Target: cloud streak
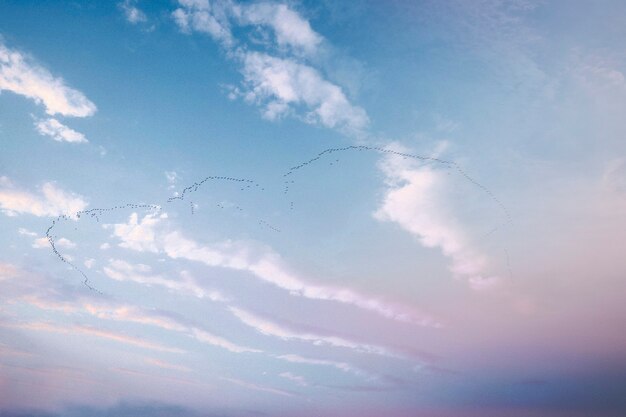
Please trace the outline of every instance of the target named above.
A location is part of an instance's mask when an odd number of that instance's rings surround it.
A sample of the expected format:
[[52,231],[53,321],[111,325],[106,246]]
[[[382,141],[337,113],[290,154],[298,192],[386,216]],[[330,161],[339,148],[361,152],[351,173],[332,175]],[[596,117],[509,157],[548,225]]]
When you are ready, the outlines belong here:
[[54,118],[49,118],[36,121],[35,126],[37,130],[41,135],[50,137],[56,141],[74,143],[86,143],[88,142],[84,135],[66,126]]
[[342,337],[327,335],[322,335],[310,330],[297,330],[284,324],[280,324],[240,308],[230,307],[230,311],[243,323],[252,328],[265,335],[277,337],[284,340],[299,340],[309,342],[318,346],[331,346],[351,349],[358,352],[375,354],[384,356],[393,357],[397,356],[384,347],[377,346],[355,342]]
[[308,283],[290,271],[278,254],[262,245],[253,242],[233,241],[220,242],[210,245],[203,245],[186,237],[179,231],[166,230],[161,226],[167,215],[163,214],[159,217],[147,215],[139,222],[137,214],[133,212],[128,223],[111,225],[114,231],[114,236],[121,240],[120,246],[142,252],[152,252],[163,253],[172,259],[183,259],[201,263],[211,267],[218,267],[250,272],[256,278],[287,291],[292,295],[304,297],[309,299],[331,301],[354,306],[394,320],[430,327],[440,327],[439,323],[431,317],[419,313],[407,307],[398,306],[362,295],[353,290],[339,287],[316,285]]

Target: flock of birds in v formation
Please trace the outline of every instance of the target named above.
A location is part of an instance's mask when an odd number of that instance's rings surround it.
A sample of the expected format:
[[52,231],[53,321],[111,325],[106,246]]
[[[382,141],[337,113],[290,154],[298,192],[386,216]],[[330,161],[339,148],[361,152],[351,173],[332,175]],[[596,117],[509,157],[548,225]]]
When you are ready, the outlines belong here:
[[[457,172],[461,177],[486,194],[491,200],[495,202],[503,213],[505,218],[504,224],[511,223],[511,218],[509,212],[502,202],[486,187],[467,174],[456,162],[433,157],[422,156],[393,150],[385,148],[362,145],[354,145],[343,147],[326,149],[310,159],[290,168],[287,172],[282,175],[284,187],[283,194],[288,195],[291,185],[295,184],[295,180],[291,179],[298,171],[335,153],[354,151],[369,151],[397,156],[407,159],[411,159],[426,163],[435,163]],[[266,190],[259,183],[253,180],[228,176],[208,176],[186,187],[179,193],[166,199],[168,204],[178,200],[184,201],[188,195],[197,191],[208,182],[221,181],[240,185],[240,191],[245,191],[251,189]],[[71,215],[63,214],[54,219],[46,232],[46,237],[54,254],[63,262],[79,273],[83,278],[83,284],[92,291],[101,292],[90,284],[89,278],[85,272],[57,249],[56,242],[57,236],[52,232],[59,223],[72,219]],[[150,210],[158,212],[162,209],[161,205],[129,203],[106,208],[96,208],[78,211],[73,215],[78,219],[89,217],[99,222],[102,215],[124,209],[139,209]],[[281,229],[260,218],[257,223],[265,228],[280,233]],[[242,212],[245,210],[237,205],[233,205],[229,208]],[[191,215],[195,214],[195,204],[190,200]],[[502,224],[489,231],[486,236],[490,235],[502,226]],[[217,207],[223,209],[228,207],[224,204],[218,202]],[[289,209],[294,210],[294,202],[289,200]],[[508,252],[505,248],[506,257],[508,267]],[[336,158],[334,162],[340,162]]]

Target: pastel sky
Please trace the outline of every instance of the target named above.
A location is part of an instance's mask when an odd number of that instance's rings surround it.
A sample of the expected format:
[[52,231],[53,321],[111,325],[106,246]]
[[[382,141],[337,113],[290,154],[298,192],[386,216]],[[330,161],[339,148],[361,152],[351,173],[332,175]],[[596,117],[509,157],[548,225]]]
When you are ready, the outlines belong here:
[[65,1],[0,0],[0,416],[73,417],[99,416],[456,417],[616,417],[626,415],[626,5],[623,1],[446,0],[384,1],[287,1],[183,0]]

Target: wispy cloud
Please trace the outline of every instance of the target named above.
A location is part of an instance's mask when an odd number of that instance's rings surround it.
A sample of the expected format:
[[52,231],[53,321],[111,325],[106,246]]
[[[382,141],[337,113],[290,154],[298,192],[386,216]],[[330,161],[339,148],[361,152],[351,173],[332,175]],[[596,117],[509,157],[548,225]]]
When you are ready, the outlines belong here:
[[185,351],[180,349],[171,347],[130,336],[120,333],[87,326],[77,325],[64,326],[45,322],[31,322],[15,324],[0,323],[2,326],[18,328],[33,331],[42,331],[63,334],[83,335],[101,338],[125,344],[147,349],[173,353],[184,353]]
[[326,335],[318,334],[308,329],[296,329],[284,324],[280,324],[240,308],[230,307],[230,310],[240,321],[265,335],[277,337],[286,340],[300,340],[309,342],[319,346],[324,345],[351,349],[359,352],[370,353],[386,356],[397,356],[385,348],[378,346],[356,342],[345,338],[332,335]]
[[0,281],[3,281],[11,279],[17,276],[18,272],[18,268],[12,264],[0,262]]
[[369,122],[368,116],[362,108],[352,105],[340,87],[324,79],[317,70],[308,65],[300,63],[293,59],[274,57],[264,53],[256,52],[247,52],[242,57],[243,64],[244,90],[240,93],[247,102],[262,106],[264,117],[273,120],[295,112],[298,107],[303,106],[310,110],[300,117],[307,123],[318,124],[330,128],[335,128],[350,134],[359,132],[365,129]]
[[426,326],[439,327],[440,325],[435,319],[406,307],[398,306],[373,298],[362,295],[351,289],[337,287],[316,285],[308,283],[292,272],[277,253],[258,243],[231,240],[210,245],[203,245],[186,237],[180,232],[160,228],[159,223],[167,219],[167,215],[149,215],[139,222],[137,214],[133,212],[128,223],[110,225],[114,230],[114,235],[121,240],[120,246],[143,252],[161,252],[173,259],[184,259],[202,263],[211,267],[219,267],[247,271],[261,280],[288,291],[292,295],[300,296],[311,299],[333,301],[358,307],[373,312],[390,319]]
[[122,243],[118,244],[122,247],[139,251],[157,252],[157,248],[155,242],[155,234],[154,227],[163,219],[168,217],[165,213],[159,215],[155,213],[146,215],[140,221],[137,213],[132,213],[129,219],[128,223],[122,223],[111,225],[103,225],[104,228],[113,228],[114,236],[119,237]]
[[295,375],[290,372],[283,372],[278,375],[300,386],[305,387],[309,385],[306,380],[303,376]]
[[37,233],[30,231],[24,228],[19,228],[17,232],[21,235],[35,237],[37,236]]
[[26,191],[19,190],[7,180],[0,183],[0,206],[5,214],[12,215],[27,213],[40,217],[55,217],[61,215],[72,215],[77,212],[83,210],[88,205],[83,198],[84,197],[65,191],[52,182],[47,182],[42,185],[39,195]]
[[184,271],[181,272],[178,279],[168,279],[158,274],[154,274],[150,266],[142,264],[131,264],[125,261],[117,259],[110,259],[108,265],[103,268],[103,272],[110,278],[119,281],[130,281],[149,286],[160,286],[172,291],[184,294],[190,294],[199,298],[206,298],[213,301],[224,302],[229,300],[217,290],[204,288],[198,284],[192,276]]
[[[54,241],[56,247],[67,249],[72,249],[76,248],[76,244],[70,240],[66,238],[60,238]],[[50,243],[47,237],[42,237],[34,240],[32,247],[35,248],[50,248]]]
[[0,91],[5,90],[24,96],[44,106],[47,114],[52,115],[58,114],[63,116],[84,117],[93,115],[96,111],[96,106],[86,98],[83,93],[67,86],[62,78],[53,76],[47,69],[36,63],[34,59],[15,49],[10,49],[2,43],[0,38]]
[[[339,130],[346,134],[359,136],[369,123],[369,118],[363,109],[351,103],[341,87],[329,81],[307,60],[320,52],[324,38],[312,29],[310,23],[288,5],[269,2],[247,4],[230,1],[179,0],[180,7],[173,12],[172,17],[184,33],[200,32],[208,34],[226,49],[230,58],[240,64],[244,80],[241,86],[232,88],[230,98],[243,97],[246,102],[260,106],[264,117],[270,120],[275,120],[288,115],[298,117],[305,122]],[[253,42],[265,46],[266,51],[255,51],[245,38],[235,38],[233,27],[252,26],[263,34],[261,42]]]
[[275,41],[279,48],[288,48],[297,54],[310,55],[316,54],[324,38],[312,29],[310,23],[297,12],[293,10],[286,4],[267,2],[259,2],[261,3],[243,4],[235,5],[233,12],[241,25],[247,25],[270,27],[275,37]]
[[261,350],[241,346],[184,320],[166,312],[144,309],[136,306],[92,299],[74,298],[70,300],[53,297],[45,293],[22,295],[19,299],[41,309],[61,311],[67,314],[87,313],[99,319],[138,324],[157,327],[162,329],[181,333],[200,342],[228,350],[234,353],[241,353],[250,352],[257,353]]
[[299,355],[295,354],[286,354],[284,355],[280,355],[274,356],[278,359],[293,363],[311,365],[324,366],[328,366],[333,367],[340,370],[344,372],[351,373],[360,376],[367,376],[370,374],[345,362],[322,359],[318,359],[303,357]]
[[161,368],[168,370],[171,370],[183,372],[192,372],[192,369],[188,367],[180,365],[170,363],[156,358],[146,358],[145,361],[148,364]]
[[253,383],[239,379],[232,378],[222,377],[222,380],[230,382],[239,386],[257,391],[265,392],[283,396],[290,397],[295,397],[295,394],[287,391],[269,387]]
[[62,141],[73,143],[84,143],[88,142],[84,135],[66,126],[54,118],[49,118],[35,121],[35,126],[38,132],[42,135],[52,137],[55,141],[64,142]]
[[122,11],[126,19],[129,23],[134,24],[142,23],[147,21],[147,17],[143,11],[139,9],[136,5],[137,2],[134,0],[125,0],[117,5]]

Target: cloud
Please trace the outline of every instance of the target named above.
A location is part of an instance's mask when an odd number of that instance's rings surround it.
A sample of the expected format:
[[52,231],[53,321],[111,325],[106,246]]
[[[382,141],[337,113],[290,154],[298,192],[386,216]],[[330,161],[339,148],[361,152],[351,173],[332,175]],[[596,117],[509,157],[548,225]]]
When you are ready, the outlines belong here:
[[[360,135],[370,122],[367,113],[361,108],[351,104],[341,87],[325,79],[319,70],[304,62],[303,58],[314,56],[319,52],[324,38],[313,30],[309,22],[286,4],[267,2],[240,4],[233,1],[179,0],[180,7],[173,12],[172,16],[181,30],[186,33],[199,32],[208,34],[226,49],[228,57],[241,65],[241,71],[244,78],[241,88],[235,87],[231,88],[230,98],[243,97],[246,102],[260,106],[264,117],[270,120],[276,120],[289,115],[293,115],[308,123],[321,125],[351,135]],[[272,55],[268,52],[255,51],[246,44],[245,39],[236,39],[233,34],[233,27],[243,27],[251,26],[258,32],[268,28],[273,35],[264,36],[261,43],[270,49],[275,46],[280,56]]]
[[180,258],[200,262],[206,265],[247,271],[263,281],[267,282],[290,292],[290,294],[312,299],[334,301],[351,305],[377,313],[385,317],[400,321],[411,322],[422,325],[438,327],[438,323],[431,318],[420,315],[412,311],[405,311],[395,308],[378,300],[365,297],[349,289],[312,285],[305,282],[289,271],[282,261],[279,255],[268,249],[259,248],[250,243],[229,241],[210,246],[202,246],[175,231],[165,235],[163,242],[163,250],[170,257],[174,259]]
[[113,235],[117,237],[122,241],[118,246],[139,251],[157,252],[157,248],[155,244],[155,236],[154,227],[159,223],[161,219],[166,218],[167,214],[161,214],[160,216],[155,213],[144,216],[143,219],[139,220],[137,213],[132,213],[127,224],[124,223],[112,225],[104,225],[103,227],[108,228],[113,227]]
[[24,228],[19,228],[17,232],[21,235],[34,237],[37,236],[37,233],[30,231]]
[[[31,409],[29,405],[26,409],[19,410],[4,408],[0,408],[0,414],[4,417],[109,417],[113,416],[118,417],[165,417],[169,416],[188,417],[211,417],[224,416],[220,413],[200,413],[196,411],[179,406],[163,404],[158,402],[122,402],[116,405],[101,407],[87,405],[75,406],[77,405],[65,406],[59,411],[47,411]],[[158,375],[150,375],[150,377],[161,377]]]
[[196,328],[191,328],[191,333],[193,337],[197,340],[201,342],[206,343],[223,348],[230,351],[234,353],[243,353],[248,352],[257,353],[261,352],[260,350],[246,347],[240,346],[229,341],[223,338],[210,333],[204,330]]
[[367,375],[367,373],[345,362],[336,361],[321,359],[316,359],[303,357],[299,355],[293,354],[286,354],[284,355],[279,355],[275,356],[275,358],[289,362],[294,363],[312,365],[326,366],[330,366],[340,370],[344,372],[351,373],[356,375],[361,376]]
[[176,171],[165,171],[165,175],[168,183],[168,189],[174,189],[179,178],[179,176]]
[[322,335],[309,329],[297,330],[292,327],[274,322],[239,308],[233,307],[228,308],[240,321],[265,335],[277,337],[286,340],[300,340],[310,342],[317,346],[326,345],[352,349],[359,352],[369,353],[393,357],[397,356],[386,349],[382,347],[359,343],[338,336]]
[[256,384],[245,381],[239,379],[223,377],[219,379],[221,379],[246,388],[258,391],[271,393],[273,394],[290,397],[295,397],[294,393],[291,393],[287,391],[277,389]]
[[322,36],[315,32],[311,27],[310,23],[287,5],[283,4],[267,2],[240,5],[234,9],[237,16],[239,23],[245,25],[266,26],[271,28],[275,35],[275,41],[279,47],[290,47],[294,52],[306,55],[313,55],[317,52],[319,47],[323,40]]
[[497,277],[484,275],[489,262],[487,258],[473,249],[465,232],[448,208],[444,195],[447,185],[447,177],[444,172],[430,166],[418,166],[416,162],[394,155],[389,155],[378,165],[385,175],[387,187],[380,206],[373,216],[378,220],[393,222],[417,237],[422,245],[428,248],[438,248],[450,261],[450,269],[454,276],[465,278],[474,289],[490,288],[499,281]]
[[32,322],[28,323],[10,324],[4,323],[0,323],[3,326],[12,327],[26,330],[52,332],[62,334],[83,335],[96,337],[114,341],[147,349],[173,353],[185,353],[185,351],[177,348],[170,347],[120,333],[104,330],[87,326],[77,325],[64,326],[45,322]]
[[440,325],[435,319],[417,312],[410,308],[393,305],[376,299],[364,296],[350,289],[344,288],[309,284],[288,269],[278,254],[262,245],[253,242],[235,241],[230,240],[209,245],[202,245],[184,236],[178,231],[157,230],[159,223],[168,217],[164,214],[160,216],[148,215],[139,223],[137,213],[132,213],[128,224],[107,225],[117,231],[114,235],[122,240],[120,246],[142,252],[162,252],[172,259],[184,259],[202,263],[211,267],[220,267],[249,272],[254,276],[261,280],[288,291],[293,295],[300,296],[311,299],[333,301],[358,307],[373,312],[390,319],[438,328]]
[[223,45],[230,48],[235,42],[230,29],[229,15],[232,13],[232,2],[228,1],[216,1],[210,2],[207,0],[179,0],[180,8],[176,9],[172,14],[173,19],[182,31],[186,33],[190,33],[196,31],[208,34]]
[[[75,243],[66,238],[59,238],[54,241],[56,247],[67,249],[73,249],[77,246]],[[35,248],[50,248],[50,243],[47,237],[42,237],[34,240],[32,247]]]
[[308,386],[308,384],[305,378],[301,376],[295,375],[290,372],[283,372],[278,375],[281,377],[289,380],[300,386],[304,387]]
[[190,294],[199,298],[207,298],[213,301],[222,302],[228,301],[228,298],[223,295],[218,291],[204,288],[197,284],[197,283],[189,273],[182,271],[179,280],[169,279],[153,274],[150,266],[142,264],[133,265],[122,260],[114,259],[110,259],[108,266],[103,268],[103,272],[110,278],[119,281],[130,281],[149,286],[160,286],[173,291],[185,294]]
[[11,279],[17,276],[18,274],[18,270],[14,265],[7,263],[0,262],[0,281],[3,281]]
[[118,4],[118,7],[122,10],[127,21],[132,24],[136,24],[146,22],[147,18],[144,12],[139,9],[136,5],[136,1],[132,0],[126,0]]
[[99,319],[138,324],[157,327],[169,331],[179,332],[200,342],[228,350],[234,353],[243,353],[248,352],[257,353],[262,351],[238,345],[222,337],[213,334],[208,331],[186,321],[174,314],[158,310],[150,310],[127,304],[121,304],[83,296],[75,297],[61,296],[56,289],[47,289],[42,292],[18,296],[16,298],[38,308],[45,310],[61,311],[68,314],[86,313]]
[[192,372],[192,369],[185,366],[173,364],[171,363],[154,358],[145,358],[145,362],[151,365],[157,366],[157,367],[169,370],[173,370],[183,372]]
[[73,143],[86,143],[88,142],[84,135],[64,125],[54,118],[49,118],[36,121],[35,124],[37,131],[42,135],[52,137],[55,141],[64,142],[62,141]]
[[3,90],[27,97],[44,106],[47,114],[52,115],[58,114],[63,116],[84,117],[93,115],[96,111],[96,106],[86,98],[84,94],[67,86],[62,78],[55,77],[45,68],[36,63],[33,59],[18,51],[7,47],[0,41],[0,92]]
[[11,183],[4,186],[0,185],[0,206],[5,214],[11,215],[27,213],[40,217],[55,217],[61,215],[72,215],[86,208],[87,204],[81,196],[64,191],[51,181],[43,184],[39,195],[16,189]]
[[257,104],[263,107],[263,116],[270,120],[274,120],[293,112],[300,107],[309,109],[302,118],[308,123],[314,124],[318,123],[329,128],[335,128],[350,134],[359,132],[365,129],[369,122],[368,116],[362,108],[352,105],[340,87],[324,79],[318,71],[310,66],[291,59],[273,57],[267,54],[258,52],[247,52],[242,56],[243,66],[242,73],[244,77],[244,91],[240,93],[247,102]]
[[615,158],[607,163],[602,180],[603,187],[608,190],[622,196],[626,196],[626,158]]

